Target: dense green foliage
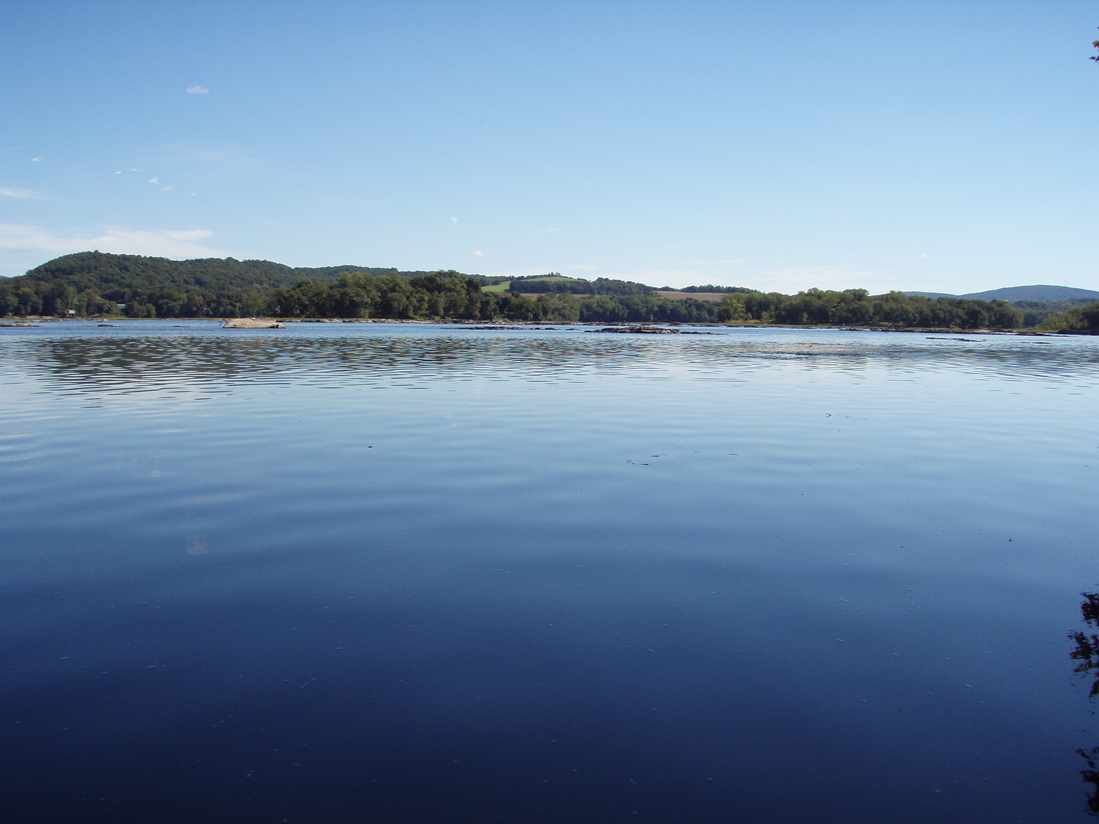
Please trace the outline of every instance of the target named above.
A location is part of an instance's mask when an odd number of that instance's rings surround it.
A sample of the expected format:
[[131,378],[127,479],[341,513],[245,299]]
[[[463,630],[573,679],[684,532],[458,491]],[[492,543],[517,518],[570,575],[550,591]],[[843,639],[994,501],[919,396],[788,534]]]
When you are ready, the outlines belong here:
[[136,317],[187,317],[256,315],[266,310],[272,290],[307,280],[330,284],[347,272],[361,272],[380,277],[391,276],[407,278],[427,274],[423,272],[402,272],[389,268],[370,268],[347,265],[317,268],[295,268],[264,260],[204,259],[177,261],[163,258],[86,252],[56,258],[11,281],[0,280],[0,314],[57,315],[73,309],[78,315],[114,313],[118,304],[125,304],[125,314]]
[[1049,328],[1053,325],[1064,322],[1067,315],[1094,301],[1065,300],[1057,301],[1026,301],[1011,301],[1011,305],[1020,310],[1023,316],[1022,327],[1027,328]]
[[[256,316],[421,319],[440,318],[479,320],[625,322],[749,322],[900,327],[1013,328],[1023,324],[1025,313],[1005,302],[930,298],[896,292],[872,297],[864,290],[828,291],[813,289],[794,295],[756,292],[739,287],[721,287],[722,300],[667,299],[643,284],[603,278],[591,280],[552,275],[529,278],[491,278],[451,272],[404,272],[347,266],[301,270],[266,261],[208,260],[176,261],[135,256],[83,253],[55,259],[19,278],[0,282],[0,315],[95,315],[121,312],[132,317],[217,317]],[[1090,310],[1080,310],[1065,321],[1084,329],[1091,322]],[[719,291],[711,287],[696,287],[695,292]]]
[[1022,313],[1005,302],[926,298],[895,292],[874,296],[861,289],[834,291],[812,289],[791,296],[774,293],[752,292],[727,296],[719,305],[729,313],[734,320],[743,318],[791,324],[868,325],[909,327],[1012,328],[1022,325]]
[[543,276],[516,277],[511,279],[508,291],[517,294],[548,293],[565,293],[579,295],[642,295],[655,291],[652,287],[636,282],[600,277],[591,281],[580,278],[563,276],[557,273],[551,273]]
[[550,291],[536,297],[510,292],[492,292],[482,288],[478,280],[455,272],[439,272],[413,278],[377,277],[355,273],[343,274],[334,285],[311,281],[273,292],[269,306],[270,314],[291,317],[327,316],[336,317],[425,318],[451,318],[455,319],[571,322],[582,321],[602,322],[629,321],[712,322],[722,320],[718,305],[696,301],[666,301],[654,295],[574,295]]
[[1099,333],[1099,301],[1084,305],[1071,308],[1050,317],[1043,322],[1042,327],[1055,331]]
[[871,297],[865,290],[827,291],[813,289],[792,296],[775,293],[733,292],[720,302],[692,300],[667,300],[653,293],[626,295],[599,294],[579,296],[554,291],[533,297],[511,293],[493,294],[482,289],[476,280],[453,272],[441,272],[409,279],[348,273],[333,284],[311,281],[273,292],[268,313],[292,317],[309,316],[410,318],[500,319],[530,321],[653,322],[708,322],[751,321],[796,324],[910,326],[973,328],[1014,328],[1022,323],[1022,313],[1006,303],[909,297],[899,293]]

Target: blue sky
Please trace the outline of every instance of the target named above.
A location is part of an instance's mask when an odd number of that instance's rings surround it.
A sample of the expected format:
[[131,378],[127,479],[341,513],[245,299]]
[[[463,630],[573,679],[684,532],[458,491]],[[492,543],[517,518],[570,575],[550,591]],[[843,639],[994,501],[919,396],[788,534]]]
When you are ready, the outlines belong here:
[[773,2],[669,3],[11,3],[4,6],[0,44],[0,274],[15,275],[57,254],[89,248],[175,257],[260,257],[298,265],[360,264],[504,274],[565,273],[626,277],[658,285],[714,282],[788,291],[818,287],[966,291],[1041,281],[1099,289],[1099,209],[1094,195],[1099,148],[1099,66],[1087,60],[1099,20],[1099,4],[1091,0],[971,2]]

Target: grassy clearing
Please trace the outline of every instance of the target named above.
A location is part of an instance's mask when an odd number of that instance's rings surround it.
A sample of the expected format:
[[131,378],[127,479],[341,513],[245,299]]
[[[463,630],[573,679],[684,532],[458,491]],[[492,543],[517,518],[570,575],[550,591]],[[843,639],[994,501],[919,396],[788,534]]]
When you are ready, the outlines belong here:
[[546,275],[542,276],[522,278],[522,282],[529,283],[578,283],[585,282],[581,278],[559,275]]
[[[690,299],[708,302],[720,302],[727,296],[725,293],[703,292],[696,293],[673,290],[658,290],[652,293],[666,300],[675,301],[681,301]],[[591,299],[595,295],[579,293],[557,293],[566,294],[570,297],[577,300]],[[537,292],[520,292],[523,297],[534,299],[553,293]]]
[[578,301],[589,300],[595,296],[591,294],[581,293],[568,293],[562,292],[558,293],[540,292],[527,292],[518,294],[523,297],[535,300],[539,298],[555,294],[568,297]]
[[661,297],[668,300],[686,300],[690,299],[708,302],[721,302],[728,294],[719,292],[688,292],[673,290],[657,290],[656,294]]

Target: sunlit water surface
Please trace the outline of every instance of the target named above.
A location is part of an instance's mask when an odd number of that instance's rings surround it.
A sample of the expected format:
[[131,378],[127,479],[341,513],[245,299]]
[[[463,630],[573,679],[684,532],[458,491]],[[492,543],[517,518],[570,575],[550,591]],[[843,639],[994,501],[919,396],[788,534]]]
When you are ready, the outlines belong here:
[[74,322],[0,331],[0,801],[20,816],[95,821],[257,820],[626,821],[1062,822],[1085,819],[1089,792],[1081,750],[1099,745],[1086,676],[1073,673],[1071,633],[1081,629],[1081,593],[1099,588],[1099,339],[714,329],[696,336],[618,336],[571,330],[478,331],[434,326],[296,325],[281,331],[223,331],[214,323],[129,322],[112,329]]

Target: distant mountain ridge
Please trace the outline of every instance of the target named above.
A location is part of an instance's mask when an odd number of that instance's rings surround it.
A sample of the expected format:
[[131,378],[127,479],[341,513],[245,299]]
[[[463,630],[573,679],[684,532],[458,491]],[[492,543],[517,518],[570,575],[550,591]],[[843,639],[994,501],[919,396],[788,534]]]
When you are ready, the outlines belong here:
[[906,291],[906,295],[933,298],[956,298],[976,300],[1001,300],[1013,303],[1027,302],[1040,303],[1082,302],[1099,300],[1099,291],[1056,285],[1036,284],[1001,288],[965,294],[956,294],[914,291]]

